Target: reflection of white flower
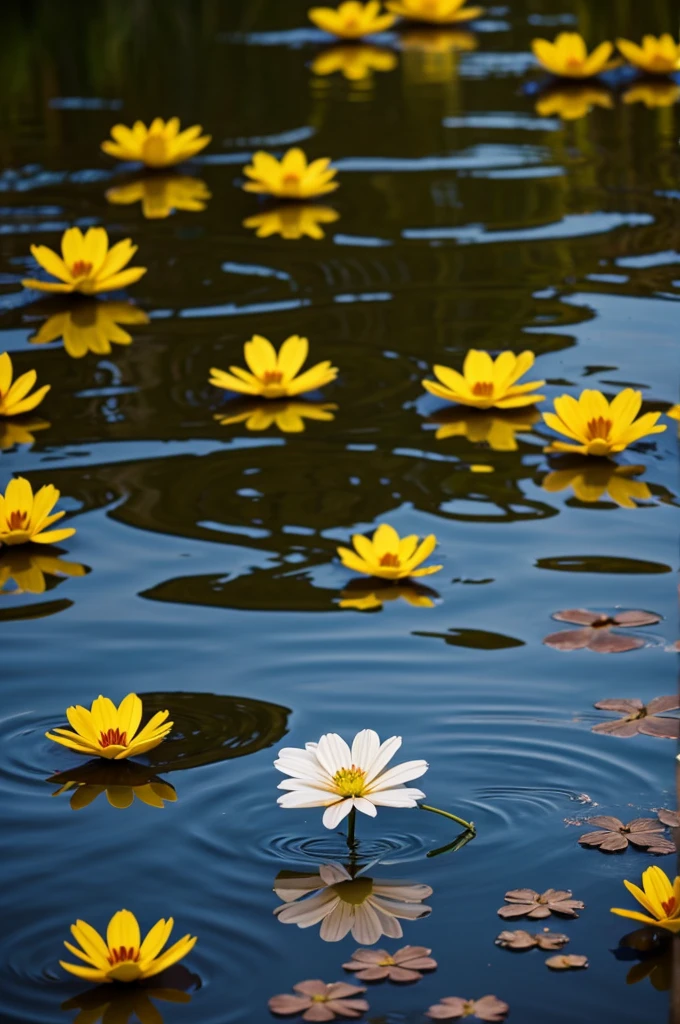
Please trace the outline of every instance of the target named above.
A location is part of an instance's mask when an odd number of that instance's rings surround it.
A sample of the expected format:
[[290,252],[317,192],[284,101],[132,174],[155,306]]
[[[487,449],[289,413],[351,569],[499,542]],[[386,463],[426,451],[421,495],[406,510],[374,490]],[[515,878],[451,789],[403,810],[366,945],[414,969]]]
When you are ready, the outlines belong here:
[[325,941],[332,942],[341,940],[351,931],[353,938],[361,944],[374,944],[384,935],[397,940],[404,935],[398,919],[415,920],[429,915],[432,909],[421,902],[432,895],[432,888],[423,884],[412,884],[389,880],[376,880],[360,875],[354,879],[341,864],[333,863],[320,866],[318,874],[276,878],[274,891],[285,903],[273,911],[281,922],[305,928],[321,923],[320,937]]
[[392,737],[381,744],[377,733],[368,729],[357,733],[351,748],[339,735],[331,733],[322,736],[318,743],[307,743],[305,748],[283,748],[274,766],[284,774],[293,777],[281,783],[278,788],[290,791],[278,798],[279,805],[286,808],[326,807],[322,824],[333,830],[354,808],[372,817],[377,816],[376,806],[412,808],[426,795],[416,788],[406,788],[403,784],[424,775],[429,766],[425,760],[410,761],[383,771],[402,744],[401,737]]

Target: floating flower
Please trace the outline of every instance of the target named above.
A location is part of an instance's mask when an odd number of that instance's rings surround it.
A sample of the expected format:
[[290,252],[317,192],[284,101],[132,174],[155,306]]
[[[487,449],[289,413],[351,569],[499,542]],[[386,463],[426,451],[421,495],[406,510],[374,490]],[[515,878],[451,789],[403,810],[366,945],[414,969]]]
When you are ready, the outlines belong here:
[[432,951],[428,947],[406,946],[392,954],[384,950],[357,949],[352,955],[352,959],[343,965],[344,969],[355,972],[358,979],[364,981],[379,981],[387,979],[394,982],[403,983],[420,980],[423,976],[421,972],[436,969],[437,963],[430,955]]
[[534,408],[529,407],[516,411],[510,410],[489,412],[484,410],[444,408],[430,417],[428,421],[439,425],[435,435],[436,440],[444,440],[454,437],[464,437],[472,443],[478,444],[485,443],[494,451],[509,452],[518,450],[517,434],[530,432],[533,426],[540,418],[539,412]]
[[597,816],[589,819],[589,824],[598,826],[598,830],[582,835],[577,842],[584,846],[592,846],[606,852],[624,851],[630,843],[637,847],[646,849],[652,853],[668,853],[675,852],[675,846],[663,837],[664,827],[657,819],[641,818],[635,819],[626,824],[616,817],[610,816]]
[[365,999],[352,998],[364,993],[367,989],[342,982],[327,984],[319,980],[311,980],[296,984],[293,988],[298,995],[281,994],[270,998],[268,1003],[270,1011],[275,1014],[288,1016],[301,1014],[304,1020],[317,1022],[333,1020],[337,1017],[346,1018],[357,1018],[370,1008]]
[[388,72],[394,70],[398,63],[397,57],[392,51],[374,46],[373,45],[354,45],[336,46],[328,49],[316,56],[311,66],[313,73],[321,77],[340,72],[349,82],[362,82],[371,77],[374,72]]
[[258,238],[268,238],[276,234],[287,240],[298,240],[304,236],[318,241],[326,236],[320,225],[333,223],[339,219],[339,214],[330,207],[317,205],[297,204],[288,204],[277,208],[261,212],[243,221],[243,227],[255,229]]
[[156,169],[175,165],[190,159],[206,147],[211,142],[211,136],[201,136],[202,126],[195,125],[180,132],[180,118],[174,117],[165,122],[160,118],[155,118],[148,128],[142,121],[135,122],[132,128],[119,124],[114,126],[111,130],[112,139],[104,141],[101,145],[103,151],[116,159],[131,161],[141,161],[148,167]]
[[598,653],[621,653],[645,647],[645,639],[612,632],[615,628],[632,628],[658,624],[662,618],[656,614],[643,611],[628,611],[618,612],[613,616],[584,609],[571,609],[554,613],[551,617],[556,620],[580,625],[581,629],[560,631],[544,638],[543,643],[558,650],[569,651],[587,648]]
[[83,300],[69,308],[50,316],[30,340],[34,344],[44,344],[62,338],[65,350],[71,358],[82,358],[89,352],[99,355],[110,355],[112,344],[130,345],[133,337],[119,325],[140,325],[149,323],[149,317],[144,311],[128,302],[116,301]]
[[662,717],[663,713],[680,709],[680,699],[676,696],[665,696],[655,698],[646,705],[638,699],[608,699],[597,702],[594,707],[599,710],[613,711],[622,713],[624,717],[616,720],[601,723],[593,727],[592,731],[626,738],[639,734],[661,738],[680,739],[680,719]]
[[142,942],[139,925],[134,915],[126,910],[121,910],[112,917],[109,923],[105,941],[93,927],[79,919],[71,928],[71,933],[80,948],[68,942],[63,942],[68,951],[84,961],[88,966],[75,965],[60,961],[60,966],[70,973],[90,981],[99,982],[131,982],[157,975],[182,959],[192,950],[197,940],[188,934],[162,953],[172,931],[174,923],[173,918],[159,920]]
[[542,919],[548,917],[553,913],[569,917],[578,917],[576,910],[584,909],[585,905],[582,901],[572,899],[572,891],[548,889],[542,894],[530,889],[520,889],[510,891],[505,894],[506,905],[497,910],[500,917],[507,918],[526,916],[532,919]]
[[101,227],[91,227],[84,236],[78,227],[73,227],[64,232],[61,243],[62,257],[44,245],[31,245],[31,253],[40,266],[59,281],[44,281],[30,278],[22,280],[23,287],[48,292],[94,294],[122,289],[138,281],[147,272],[144,266],[124,269],[139,248],[131,243],[131,239],[124,239],[110,248],[106,230]]
[[586,116],[596,107],[607,109],[612,109],[614,105],[613,97],[605,87],[596,83],[584,84],[571,83],[551,88],[541,94],[537,100],[535,107],[537,114],[541,117],[559,116],[563,121],[572,121],[580,119]]
[[4,549],[0,554],[0,593],[5,592],[4,587],[11,578],[17,587],[10,592],[14,595],[23,594],[43,594],[47,589],[47,577],[83,577],[88,571],[84,565],[64,560],[57,556],[26,548]]
[[522,930],[502,931],[495,941],[498,946],[515,950],[523,951],[535,948],[552,951],[561,948],[569,942],[569,937],[563,934],[546,931],[539,933],[532,933]]
[[417,568],[433,551],[437,543],[435,535],[429,535],[421,543],[416,535],[411,535],[400,538],[395,529],[384,522],[375,531],[372,540],[360,534],[352,535],[352,541],[355,551],[341,546],[337,549],[343,565],[347,568],[369,576],[390,580],[402,580],[430,575],[441,570],[441,565]]
[[337,172],[331,165],[330,158],[322,158],[309,163],[303,151],[297,147],[287,151],[280,161],[264,151],[259,151],[254,154],[252,163],[244,168],[244,174],[252,180],[242,186],[245,191],[271,195],[279,198],[294,199],[307,199],[326,194],[337,189],[339,184],[333,181]]
[[34,495],[31,485],[25,478],[20,477],[10,480],[4,495],[0,494],[0,545],[12,546],[30,542],[40,544],[55,544],[72,536],[76,532],[74,528],[67,528],[56,530],[48,530],[50,526],[65,515],[64,511],[52,514],[52,510],[60,498],[60,492],[52,485],[44,485]]
[[230,366],[230,373],[212,367],[210,382],[215,387],[248,395],[271,399],[291,397],[322,388],[336,378],[339,371],[328,361],[318,363],[298,376],[309,352],[308,339],[296,335],[289,337],[282,345],[278,354],[270,341],[261,336],[256,335],[244,345],[244,357],[251,373],[236,366]]
[[33,445],[35,439],[34,434],[51,426],[49,422],[36,417],[23,417],[17,420],[0,419],[0,451],[8,450],[18,445],[27,444]]
[[672,883],[663,870],[657,866],[651,866],[642,873],[642,889],[625,879],[623,884],[647,912],[647,914],[625,909],[612,908],[611,912],[619,916],[632,919],[657,928],[663,928],[675,934],[680,933],[680,875]]
[[658,38],[652,35],[644,35],[642,46],[623,38],[617,39],[616,43],[619,50],[628,62],[645,73],[655,75],[667,75],[680,70],[680,43],[676,43],[671,33],[664,33]]
[[129,205],[141,201],[143,216],[148,219],[165,219],[176,210],[194,212],[204,211],[211,195],[205,182],[194,177],[169,175],[165,176],[152,175],[109,189],[106,193],[107,200],[112,204]]
[[680,99],[680,85],[672,80],[659,79],[650,81],[646,80],[635,82],[623,95],[623,103],[630,104],[641,102],[649,109],[665,108],[676,104]]
[[142,716],[142,702],[136,694],[132,693],[126,696],[117,708],[109,698],[101,696],[94,700],[90,711],[81,706],[70,706],[65,712],[73,731],[57,727],[54,732],[45,734],[49,739],[81,754],[113,760],[119,760],[140,755],[156,747],[166,738],[174,723],[166,721],[169,715],[168,710],[159,712],[138,732]]
[[658,820],[671,829],[680,828],[680,811],[662,808],[657,811],[657,816]]
[[589,56],[584,38],[578,33],[561,32],[553,42],[543,39],[534,39],[531,44],[534,55],[541,66],[556,76],[573,79],[585,79],[593,77],[616,66],[618,61],[610,61],[615,46],[609,41],[601,43]]
[[5,352],[0,355],[0,417],[7,417],[18,416],[31,411],[37,407],[50,389],[50,385],[44,385],[29,395],[36,382],[37,376],[36,370],[30,370],[13,380],[14,375],[12,361],[9,353]]
[[98,986],[64,1002],[60,1008],[65,1011],[81,1010],[73,1024],[96,1024],[100,1021],[104,1024],[125,1024],[134,1019],[147,1024],[163,1024],[163,1016],[151,1000],[157,1000],[175,1004],[188,1004],[192,998],[191,993],[163,984],[161,980],[155,987],[138,985],[118,987],[112,985]]
[[425,1015],[433,1019],[442,1020],[474,1017],[479,1020],[492,1023],[504,1021],[509,1011],[509,1005],[491,994],[476,1000],[470,1000],[457,997],[445,997],[437,1004],[429,1008]]
[[320,29],[337,37],[350,40],[358,40],[365,36],[385,31],[392,27],[396,20],[393,14],[381,14],[381,0],[370,0],[366,3],[361,3],[356,0],[344,0],[338,8],[320,7],[311,8],[308,13],[310,20]]
[[590,965],[587,957],[582,955],[566,954],[561,954],[546,959],[545,963],[548,968],[555,970],[584,969]]
[[551,472],[542,481],[542,488],[550,493],[557,493],[571,487],[577,500],[586,503],[596,503],[606,496],[620,507],[637,509],[636,501],[650,500],[653,496],[647,484],[633,478],[645,472],[645,467],[641,465],[626,465],[620,466],[603,459],[571,466]]
[[384,603],[393,602],[404,599],[410,606],[431,608],[435,606],[435,599],[439,597],[437,592],[424,586],[408,581],[404,583],[390,582],[384,582],[377,578],[373,582],[362,579],[350,581],[341,594],[341,599],[338,606],[342,609],[354,609],[360,611],[376,611],[382,609]]
[[462,376],[458,371],[436,364],[433,369],[438,382],[423,380],[423,386],[431,393],[450,402],[482,409],[496,408],[507,409],[530,405],[543,400],[544,396],[529,393],[544,385],[544,381],[530,382],[520,385],[516,383],[535,363],[534,352],[526,351],[517,356],[508,351],[502,353],[494,360],[486,351],[470,350],[465,357]]
[[305,419],[328,422],[333,421],[337,405],[330,403],[315,403],[302,400],[284,400],[263,399],[247,401],[239,400],[232,402],[230,411],[224,410],[213,417],[223,426],[244,422],[248,430],[259,432],[274,426],[283,433],[299,433],[305,430]]
[[159,778],[155,778],[151,781],[137,785],[126,785],[113,782],[107,785],[72,781],[66,782],[51,795],[58,796],[71,791],[70,807],[75,811],[81,810],[93,803],[101,794],[105,793],[109,804],[116,809],[128,809],[136,798],[146,805],[160,809],[164,808],[165,802],[175,802],[178,797],[173,786]]
[[351,749],[342,737],[332,733],[323,735],[317,743],[309,741],[304,748],[283,748],[274,764],[277,769],[291,778],[279,784],[278,788],[289,791],[277,799],[279,806],[286,808],[326,807],[323,817],[324,827],[334,829],[353,809],[375,818],[378,806],[413,808],[426,795],[418,789],[408,788],[403,784],[423,776],[429,767],[425,760],[416,760],[404,763],[385,771],[386,766],[402,745],[401,737],[393,736],[381,744],[378,733],[366,728],[355,736]]
[[319,874],[301,875],[285,872],[276,879],[274,891],[285,903],[273,912],[281,923],[294,924],[301,928],[308,928],[321,922],[320,936],[323,941],[332,942],[340,941],[351,932],[355,941],[365,945],[373,945],[384,935],[393,939],[400,939],[404,934],[399,920],[418,920],[429,915],[432,909],[422,903],[433,893],[430,886],[384,879],[374,879],[360,874],[354,877],[340,864],[320,865]]
[[664,425],[657,425],[661,412],[650,412],[637,419],[642,403],[642,393],[626,387],[610,403],[599,390],[583,390],[578,399],[566,394],[554,400],[555,412],[543,412],[543,419],[552,430],[578,443],[570,445],[562,441],[555,441],[544,451],[575,453],[591,456],[607,456],[619,453],[635,442],[646,436],[663,432],[667,429]]
[[466,0],[388,0],[387,7],[393,13],[409,20],[435,24],[450,24],[458,22],[470,21],[481,16],[484,12],[484,8],[477,6],[465,7]]

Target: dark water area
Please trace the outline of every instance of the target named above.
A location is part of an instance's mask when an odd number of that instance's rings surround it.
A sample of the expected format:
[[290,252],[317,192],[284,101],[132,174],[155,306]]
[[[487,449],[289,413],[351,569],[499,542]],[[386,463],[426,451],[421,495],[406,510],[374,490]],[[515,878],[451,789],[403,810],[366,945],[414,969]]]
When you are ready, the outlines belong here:
[[[164,987],[183,991],[184,1001],[155,1003],[166,1024],[257,1022],[270,1019],[266,1000],[305,979],[354,980],[341,969],[359,943],[350,936],[336,943],[274,917],[278,874],[317,875],[320,865],[349,862],[344,836],[322,828],[321,811],[277,808],[276,752],[336,731],[350,740],[361,728],[404,737],[400,760],[427,758],[426,802],[476,821],[478,836],[459,851],[429,857],[458,834],[441,816],[386,808],[357,824],[365,875],[431,887],[429,917],[402,921],[404,939],[378,942],[392,952],[407,943],[431,948],[440,967],[413,986],[369,986],[367,1020],[416,1022],[440,997],[498,995],[518,1024],[660,1024],[668,1019],[672,948],[666,944],[631,977],[639,955],[618,945],[636,927],[608,910],[634,904],[622,886],[654,862],[674,877],[676,860],[633,849],[611,855],[578,846],[589,816],[654,817],[657,808],[675,808],[674,742],[646,734],[624,739],[591,731],[611,716],[592,705],[607,698],[651,699],[677,692],[677,423],[616,457],[623,475],[543,454],[551,433],[531,410],[505,419],[448,409],[421,388],[434,362],[458,367],[468,349],[534,351],[547,399],[586,388],[643,390],[645,410],[664,410],[678,401],[677,345],[680,292],[680,95],[625,103],[626,80],[616,77],[605,102],[574,121],[538,109],[530,40],[575,27],[591,42],[678,30],[672,0],[519,0],[490,6],[471,33],[410,29],[381,36],[382,68],[357,81],[312,67],[329,42],[309,24],[302,0],[151,0],[57,4],[46,1],[3,4],[0,41],[0,348],[51,388],[30,437],[0,435],[0,488],[15,474],[58,487],[76,533],[47,564],[20,547],[0,552],[0,635],[2,644],[0,1016],[10,1024],[95,1021],[102,998],[58,967],[71,923],[81,917],[100,930],[124,906],[148,929],[163,916],[200,941]],[[150,711],[170,709],[174,734],[119,783],[133,791],[161,779],[166,805],[113,807],[104,792],[109,778],[43,737],[73,704],[89,705],[100,692],[118,702],[132,690]],[[300,432],[254,428],[251,406],[228,399],[208,383],[210,368],[242,363],[243,345],[256,332],[279,344],[293,333],[309,337],[312,361],[331,359],[341,373],[314,401],[327,407]],[[196,181],[205,209],[146,219],[140,203],[113,204],[106,192],[144,178],[152,204],[168,185],[100,153],[113,123],[173,116],[202,125],[214,141],[181,172]],[[102,224],[114,240],[131,236],[147,276],[109,305],[38,297],[19,284],[34,268],[29,245],[57,246],[66,227]],[[250,219],[277,209],[242,191],[242,168],[258,148],[280,155],[292,144],[334,160],[341,188],[317,201],[324,238],[258,237]],[[436,534],[442,572],[425,580],[431,601],[387,600],[373,612],[343,606],[354,594],[335,548],[387,521],[402,533]],[[551,614],[569,608],[645,609],[662,620],[637,632],[646,645],[622,655],[560,651],[541,644],[558,627]],[[508,889],[569,889],[586,904],[578,919],[506,922],[496,915]],[[588,955],[588,970],[551,972],[541,951],[514,953],[493,943],[503,929],[547,926],[570,937],[565,952]],[[144,992],[117,994],[104,1022],[119,1024],[144,1008]],[[92,786],[90,803],[71,809],[76,783]],[[133,342],[110,343],[119,322]],[[341,70],[358,57],[335,54]]]

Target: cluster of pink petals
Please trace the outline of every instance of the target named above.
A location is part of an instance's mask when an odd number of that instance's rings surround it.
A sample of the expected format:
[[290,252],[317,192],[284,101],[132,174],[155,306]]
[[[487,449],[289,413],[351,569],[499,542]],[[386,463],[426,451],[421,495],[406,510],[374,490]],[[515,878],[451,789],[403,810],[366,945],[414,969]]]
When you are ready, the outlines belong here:
[[320,980],[308,980],[296,984],[293,988],[297,995],[283,994],[270,998],[268,1005],[272,1013],[285,1016],[301,1015],[304,1020],[318,1022],[333,1021],[336,1017],[349,1018],[356,1018],[369,1009],[369,1005],[365,999],[353,998],[364,993],[367,989],[342,982],[327,984]]
[[424,947],[408,945],[390,955],[384,950],[359,949],[354,952],[350,961],[342,965],[346,970],[354,971],[358,979],[364,981],[378,981],[386,979],[395,982],[403,983],[416,981],[422,978],[422,970],[434,970],[438,963],[430,957],[431,949]]

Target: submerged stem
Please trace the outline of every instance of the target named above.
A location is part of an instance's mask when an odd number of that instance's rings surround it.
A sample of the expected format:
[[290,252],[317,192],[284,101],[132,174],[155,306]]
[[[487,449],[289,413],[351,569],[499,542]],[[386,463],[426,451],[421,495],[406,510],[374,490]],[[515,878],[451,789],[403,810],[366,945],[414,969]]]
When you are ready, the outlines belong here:
[[350,850],[354,850],[356,846],[355,832],[356,818],[356,810],[353,806],[348,816],[347,844]]
[[454,821],[472,833],[477,833],[473,822],[469,822],[452,813],[429,805],[419,804],[420,809],[441,815]]

